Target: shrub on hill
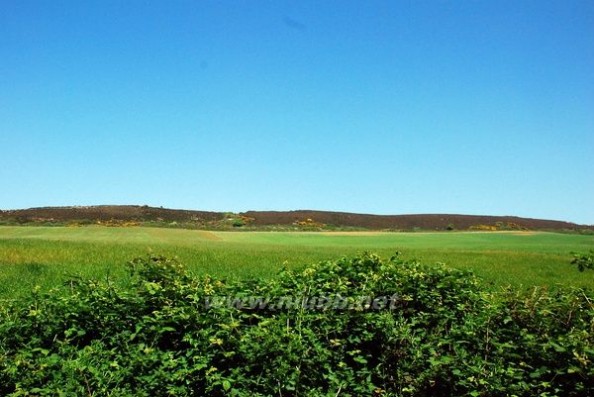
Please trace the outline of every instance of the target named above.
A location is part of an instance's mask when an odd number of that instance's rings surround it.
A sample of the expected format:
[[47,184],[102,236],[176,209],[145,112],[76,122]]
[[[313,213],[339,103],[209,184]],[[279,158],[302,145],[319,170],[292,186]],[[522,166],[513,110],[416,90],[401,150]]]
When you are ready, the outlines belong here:
[[442,265],[428,266],[396,256],[387,261],[366,253],[359,257],[317,264],[298,271],[283,271],[275,279],[230,281],[191,276],[177,261],[155,256],[131,262],[131,278],[126,286],[108,281],[73,280],[66,287],[43,294],[37,291],[30,298],[3,306],[0,315],[0,395],[15,396],[356,396],[589,396],[594,388],[594,298],[590,292],[574,289],[488,292],[472,274],[446,268]]

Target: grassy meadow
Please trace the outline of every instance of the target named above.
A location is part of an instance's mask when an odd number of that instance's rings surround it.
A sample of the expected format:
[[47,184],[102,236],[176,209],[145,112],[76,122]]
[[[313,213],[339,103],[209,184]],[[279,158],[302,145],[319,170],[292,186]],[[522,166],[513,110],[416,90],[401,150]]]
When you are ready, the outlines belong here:
[[70,277],[76,276],[124,280],[127,273],[126,263],[133,258],[151,253],[177,258],[194,273],[226,278],[271,277],[284,267],[294,268],[321,261],[355,255],[368,250],[388,258],[396,251],[401,251],[405,259],[417,259],[425,263],[441,262],[453,268],[471,270],[496,287],[510,285],[514,287],[558,284],[594,288],[594,275],[579,272],[569,264],[571,251],[586,251],[594,246],[594,236],[535,232],[490,232],[392,233],[370,232],[218,232],[145,227],[115,228],[94,226],[84,227],[40,227],[0,226],[0,297],[13,297],[28,292],[37,285],[45,289],[60,285]]
[[[371,232],[222,232],[140,227],[6,227],[0,227],[0,396],[235,396],[380,396],[384,397],[475,396],[589,396],[594,388],[594,290],[572,287],[594,287],[594,273],[581,273],[570,263],[571,251],[585,252],[593,246],[594,236],[572,234],[500,232],[383,233]],[[208,305],[212,298],[270,297],[270,306]],[[384,302],[384,306],[358,304],[361,296]],[[134,275],[128,275],[126,263],[139,255],[146,259],[135,261]],[[363,250],[388,258],[397,250],[404,255],[386,261]],[[177,257],[187,268],[157,256]],[[43,291],[62,284],[70,278],[69,288]],[[332,301],[348,306],[319,306]],[[293,305],[275,306],[278,298]],[[473,270],[482,280],[463,270]],[[71,280],[78,275],[87,280]]]

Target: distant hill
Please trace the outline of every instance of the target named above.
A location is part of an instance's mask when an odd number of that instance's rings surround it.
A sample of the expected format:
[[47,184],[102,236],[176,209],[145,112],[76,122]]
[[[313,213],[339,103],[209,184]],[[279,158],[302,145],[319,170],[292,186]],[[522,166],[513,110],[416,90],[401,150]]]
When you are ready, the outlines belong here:
[[34,208],[18,210],[4,211],[0,212],[0,219],[6,220],[8,219],[23,223],[36,222],[70,222],[77,221],[94,223],[111,221],[166,222],[214,221],[224,218],[224,214],[215,212],[169,209],[145,206],[123,205],[100,205],[98,206],[47,207]]
[[308,230],[341,229],[395,230],[548,230],[554,231],[571,230],[593,230],[593,226],[580,225],[568,222],[507,216],[487,216],[444,214],[386,215],[361,214],[310,210],[284,211],[250,211],[242,213],[218,212],[170,209],[145,206],[133,206],[102,205],[98,206],[48,207],[4,211],[0,211],[0,224],[44,224],[48,225],[71,224],[104,224],[109,226],[147,224],[199,228],[227,229],[236,228],[263,229],[299,229]]
[[489,226],[514,229],[545,230],[575,230],[589,227],[561,221],[534,219],[509,216],[486,216],[443,214],[384,215],[380,215],[319,211],[301,210],[297,211],[280,212],[270,211],[249,211],[243,215],[254,218],[254,225],[290,224],[296,219],[311,219],[318,223],[347,227],[357,227],[375,230],[380,229],[411,230],[417,229],[428,230],[446,230],[450,228],[460,230],[474,228],[487,230]]

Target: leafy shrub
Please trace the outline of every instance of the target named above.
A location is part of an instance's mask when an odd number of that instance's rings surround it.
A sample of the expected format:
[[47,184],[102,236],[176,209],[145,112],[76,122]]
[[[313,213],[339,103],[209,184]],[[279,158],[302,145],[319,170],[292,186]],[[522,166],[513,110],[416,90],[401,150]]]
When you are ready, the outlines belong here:
[[[401,260],[398,255],[387,261],[366,253],[359,257],[317,264],[298,271],[284,271],[272,280],[228,281],[190,275],[177,261],[155,256],[132,261],[129,284],[116,285],[109,281],[74,280],[66,287],[46,293],[35,292],[27,299],[4,306],[0,314],[0,395],[15,396],[278,396],[512,396],[588,396],[594,394],[594,310],[591,292],[575,289],[488,292],[471,273]],[[257,308],[205,304],[212,298],[221,297],[341,297],[352,303],[359,296],[392,296],[389,306],[376,310],[363,304],[337,310],[321,305],[276,307],[267,304]]]
[[582,272],[587,269],[594,269],[594,250],[590,250],[589,253],[573,253],[573,258],[570,264],[576,265],[581,273]]

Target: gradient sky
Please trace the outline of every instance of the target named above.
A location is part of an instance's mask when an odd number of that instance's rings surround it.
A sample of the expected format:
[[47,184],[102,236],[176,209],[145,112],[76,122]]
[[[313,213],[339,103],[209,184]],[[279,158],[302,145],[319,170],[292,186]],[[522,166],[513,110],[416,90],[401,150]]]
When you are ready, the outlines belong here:
[[138,1],[134,0],[58,1],[0,0],[0,209],[62,205],[133,204],[222,211],[314,209],[384,214],[439,213],[514,215],[594,224],[594,11],[593,1],[303,1]]

